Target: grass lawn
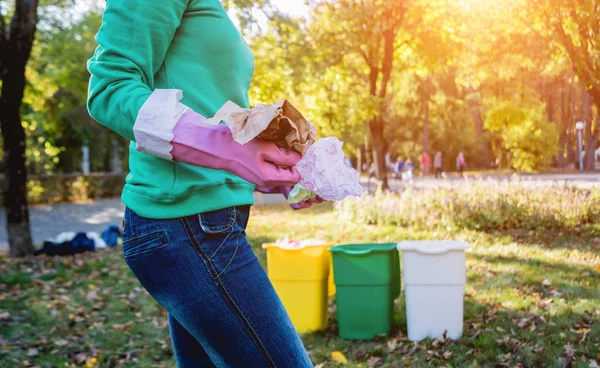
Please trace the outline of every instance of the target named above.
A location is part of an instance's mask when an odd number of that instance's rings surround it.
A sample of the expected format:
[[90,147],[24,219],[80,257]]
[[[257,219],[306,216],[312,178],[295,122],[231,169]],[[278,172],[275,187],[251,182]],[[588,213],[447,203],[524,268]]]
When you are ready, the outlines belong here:
[[[593,238],[600,236],[600,225],[577,228],[568,233],[529,231],[491,234],[469,230],[419,232],[397,227],[348,224],[340,222],[330,205],[303,212],[295,212],[279,206],[255,209],[249,227],[249,237],[261,262],[265,264],[265,252],[258,246],[282,237],[299,238],[317,237],[338,242],[374,241],[383,242],[411,239],[467,239],[473,246],[467,257],[468,281],[465,303],[465,336],[458,341],[441,340],[410,343],[405,336],[406,326],[402,296],[397,301],[397,331],[393,337],[361,342],[342,341],[336,337],[336,324],[332,317],[328,331],[303,337],[315,366],[334,367],[343,365],[332,358],[343,354],[351,367],[594,367],[600,356],[600,244],[593,245]],[[63,258],[42,258],[20,261],[0,258],[0,367],[25,366],[54,367],[176,367],[171,352],[165,313],[138,284],[124,262],[119,250],[106,250],[95,253]]]

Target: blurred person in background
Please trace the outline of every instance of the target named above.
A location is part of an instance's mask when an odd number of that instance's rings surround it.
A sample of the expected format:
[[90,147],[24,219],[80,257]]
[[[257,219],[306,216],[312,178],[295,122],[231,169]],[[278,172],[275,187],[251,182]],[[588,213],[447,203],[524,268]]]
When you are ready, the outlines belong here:
[[464,155],[463,152],[460,152],[457,157],[456,162],[457,170],[460,175],[463,175],[464,171],[466,167],[466,160]]
[[434,159],[434,163],[435,177],[437,178],[441,177],[443,171],[442,152],[440,151],[438,151],[435,156]]
[[431,163],[431,158],[429,154],[425,151],[424,151],[420,157],[421,175],[425,176],[429,175],[430,171]]

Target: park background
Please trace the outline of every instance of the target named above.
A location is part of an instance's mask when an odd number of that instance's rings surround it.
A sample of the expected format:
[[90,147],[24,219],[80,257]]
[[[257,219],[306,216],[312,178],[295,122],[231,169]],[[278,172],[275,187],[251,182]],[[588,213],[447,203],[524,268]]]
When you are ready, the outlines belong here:
[[[394,338],[354,344],[336,339],[335,320],[326,332],[304,337],[315,364],[340,365],[339,351],[354,366],[573,366],[590,367],[599,362],[599,344],[600,212],[597,164],[600,129],[600,5],[597,0],[322,0],[229,0],[223,2],[255,54],[255,74],[249,97],[252,104],[288,99],[316,125],[320,136],[337,136],[345,142],[346,153],[358,170],[374,168],[378,193],[296,214],[279,202],[255,208],[249,232],[259,258],[265,262],[260,244],[285,237],[317,237],[336,242],[395,241],[406,239],[467,239],[474,245],[468,261],[465,337],[458,341],[432,341],[412,345],[403,334],[402,300],[398,308],[399,332]],[[28,256],[40,242],[35,236],[38,225],[57,230],[63,226],[97,225],[118,219],[122,210],[116,202],[101,202],[101,198],[118,198],[127,168],[127,141],[93,121],[85,109],[88,75],[86,64],[96,45],[94,37],[101,23],[103,1],[69,0],[0,0],[0,119],[2,131],[5,239],[13,256]],[[163,311],[139,287],[116,250],[61,259],[4,257],[0,262],[0,365],[18,366],[173,366]],[[432,156],[442,151],[445,179],[419,178],[419,160],[423,151]],[[416,163],[415,182],[405,183],[391,177],[385,155],[394,160],[411,160]],[[466,179],[454,174],[458,152],[464,152],[469,171]],[[67,207],[53,207],[55,202],[78,202]],[[49,225],[34,219],[44,211]]]

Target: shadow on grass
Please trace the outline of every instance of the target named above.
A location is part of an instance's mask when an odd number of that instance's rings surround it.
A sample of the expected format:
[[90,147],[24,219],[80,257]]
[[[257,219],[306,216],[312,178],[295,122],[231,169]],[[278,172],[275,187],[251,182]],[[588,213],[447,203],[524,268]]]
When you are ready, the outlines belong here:
[[[576,362],[585,359],[595,359],[598,352],[597,345],[600,341],[600,326],[594,325],[584,313],[564,313],[545,318],[542,314],[513,310],[489,303],[485,304],[466,296],[464,307],[465,315],[463,336],[457,340],[434,341],[427,339],[417,343],[408,341],[406,334],[407,328],[403,293],[396,304],[396,322],[389,337],[377,337],[371,340],[349,341],[338,338],[335,316],[330,316],[330,325],[326,331],[302,336],[307,348],[311,353],[313,363],[318,364],[331,360],[330,354],[334,351],[341,351],[354,366],[365,366],[375,358],[383,367],[436,367],[445,366],[468,367],[505,367],[513,367],[521,364],[525,367],[564,367],[565,346],[572,345],[577,351]],[[590,323],[591,331],[584,340],[581,333],[570,332],[579,323]],[[574,363],[574,367],[588,367]]]
[[468,276],[468,281],[475,284],[482,282],[482,289],[495,289],[501,287],[519,290],[523,289],[531,293],[535,292],[549,297],[560,296],[567,298],[590,299],[597,299],[600,304],[600,291],[598,283],[598,274],[592,266],[573,265],[560,261],[549,261],[538,259],[525,259],[515,256],[471,254],[475,260],[491,265],[501,265],[503,269],[498,271],[488,270],[483,271],[486,277],[482,279],[477,273],[480,269],[473,270]]
[[600,224],[593,224],[580,227],[576,229],[541,229],[535,230],[517,229],[486,231],[464,228],[467,234],[471,234],[471,238],[482,239],[491,244],[500,243],[502,244],[515,243],[523,246],[532,247],[537,247],[552,250],[568,249],[589,250],[600,255],[600,248],[594,244],[600,236]]

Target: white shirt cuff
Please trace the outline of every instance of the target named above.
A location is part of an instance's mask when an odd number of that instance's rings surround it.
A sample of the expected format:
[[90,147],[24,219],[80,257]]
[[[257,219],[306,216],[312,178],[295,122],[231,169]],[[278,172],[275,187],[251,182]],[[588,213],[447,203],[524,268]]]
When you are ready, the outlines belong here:
[[188,108],[179,101],[184,97],[182,91],[175,89],[156,89],[146,101],[139,111],[133,129],[133,131],[138,151],[153,155],[168,160],[174,159],[170,153],[172,149],[171,141],[174,139],[173,130],[176,124]]

